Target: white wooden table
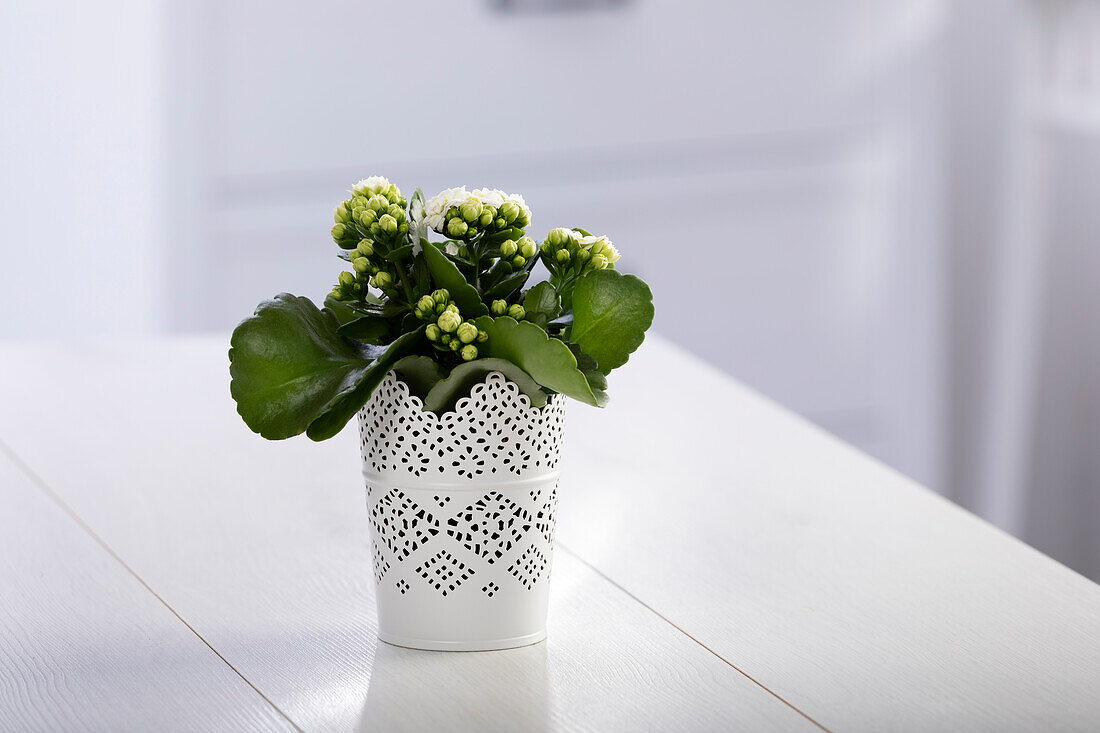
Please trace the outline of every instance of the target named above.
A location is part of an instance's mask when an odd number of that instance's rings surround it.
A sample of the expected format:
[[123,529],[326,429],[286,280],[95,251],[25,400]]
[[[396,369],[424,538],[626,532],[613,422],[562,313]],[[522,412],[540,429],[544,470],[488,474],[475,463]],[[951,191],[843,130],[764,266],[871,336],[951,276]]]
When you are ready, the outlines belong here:
[[815,730],[1100,730],[1100,587],[860,454],[655,336],[612,380],[612,406],[602,411],[574,404],[570,410],[547,643],[505,652],[443,653],[399,649],[376,642],[366,514],[353,430],[321,445],[302,439],[270,444],[247,431],[229,399],[225,336],[153,343],[0,345],[0,730]]

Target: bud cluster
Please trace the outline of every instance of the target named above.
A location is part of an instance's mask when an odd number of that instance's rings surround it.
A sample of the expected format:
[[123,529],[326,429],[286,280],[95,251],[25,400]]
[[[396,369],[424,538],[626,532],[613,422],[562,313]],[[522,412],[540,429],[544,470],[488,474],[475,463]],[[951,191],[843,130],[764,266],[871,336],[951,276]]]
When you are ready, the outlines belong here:
[[501,259],[507,262],[516,268],[525,266],[530,259],[535,256],[538,250],[536,243],[532,238],[525,236],[517,240],[507,240],[500,245],[500,249]]
[[407,201],[396,186],[383,177],[372,177],[359,182],[351,189],[352,196],[337,206],[334,214],[335,224],[332,229],[332,238],[342,249],[353,249],[364,239],[375,244],[392,245],[403,240],[409,230],[406,211]]
[[531,214],[522,197],[497,190],[479,189],[469,192],[463,187],[444,190],[425,203],[425,215],[427,224],[436,231],[456,240],[470,241],[482,233],[490,233],[510,228],[524,228],[530,224]]
[[509,305],[504,299],[500,300],[494,300],[491,304],[490,309],[493,315],[498,316],[509,316],[518,321],[524,320],[526,313],[525,309],[520,303]]
[[463,361],[471,361],[477,358],[478,350],[475,343],[484,343],[488,337],[486,332],[477,328],[474,322],[463,319],[457,306],[451,300],[449,292],[444,288],[419,298],[414,308],[414,313],[418,319],[427,323],[425,334],[428,339],[437,350],[455,352]]
[[561,272],[567,272],[571,270],[574,274],[579,275],[592,270],[606,269],[620,259],[620,253],[606,236],[585,235],[578,231],[566,228],[556,228],[551,230],[541,247],[543,258],[549,268]]

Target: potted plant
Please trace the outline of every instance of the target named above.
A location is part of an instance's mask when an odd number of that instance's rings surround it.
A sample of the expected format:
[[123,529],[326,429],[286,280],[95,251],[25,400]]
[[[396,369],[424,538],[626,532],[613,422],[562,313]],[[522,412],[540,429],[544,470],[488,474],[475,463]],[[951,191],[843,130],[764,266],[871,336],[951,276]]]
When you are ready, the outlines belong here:
[[[653,317],[652,294],[644,281],[615,269],[621,255],[608,238],[577,228],[553,228],[540,244],[526,234],[532,217],[523,197],[496,190],[451,188],[425,202],[418,189],[408,201],[385,177],[371,177],[357,183],[336,210],[332,236],[348,266],[320,309],[307,298],[283,293],[263,303],[233,331],[230,352],[231,393],[247,426],[269,440],[303,434],[316,441],[332,438],[357,414],[367,496],[381,640],[404,646],[448,650],[501,649],[537,642],[544,637],[565,397],[598,407],[606,405],[607,374],[624,364],[641,343]],[[541,262],[546,279],[535,276]]]

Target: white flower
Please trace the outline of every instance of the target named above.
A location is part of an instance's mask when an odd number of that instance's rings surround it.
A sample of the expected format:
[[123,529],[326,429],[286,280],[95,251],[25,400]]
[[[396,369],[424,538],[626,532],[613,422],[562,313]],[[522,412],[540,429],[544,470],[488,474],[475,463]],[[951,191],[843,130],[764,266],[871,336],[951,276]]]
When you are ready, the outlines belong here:
[[578,244],[581,248],[588,249],[593,256],[598,255],[602,255],[608,263],[613,263],[619,260],[621,255],[607,236],[594,236],[590,235],[579,237]]
[[508,195],[502,191],[495,189],[475,189],[471,194],[480,199],[483,205],[488,205],[498,209],[504,202]]
[[447,211],[453,206],[459,205],[472,195],[463,187],[452,188],[442,191],[427,201],[424,208],[425,220],[429,227],[439,233],[444,233],[445,217]]
[[380,176],[372,176],[361,180],[352,187],[352,192],[362,196],[369,197],[379,193],[383,193],[388,190],[391,184],[387,178]]

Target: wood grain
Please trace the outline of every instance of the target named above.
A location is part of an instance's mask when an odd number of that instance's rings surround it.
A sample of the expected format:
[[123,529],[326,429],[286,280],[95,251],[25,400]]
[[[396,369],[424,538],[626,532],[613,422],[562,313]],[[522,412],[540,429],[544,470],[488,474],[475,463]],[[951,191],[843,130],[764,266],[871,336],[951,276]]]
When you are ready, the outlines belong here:
[[1096,730],[1100,725],[1100,587],[838,441],[657,338],[611,377],[612,405],[602,414],[581,407],[571,410],[559,512],[559,539],[629,592],[824,725],[837,730]]
[[291,725],[69,516],[22,473],[5,453],[0,452],[0,731],[122,731],[231,730],[236,729],[293,730]]
[[270,444],[247,432],[228,397],[224,340],[195,339],[151,347],[140,345],[0,348],[0,359],[9,371],[0,383],[0,436],[193,627],[301,728],[308,730],[390,729],[421,724],[452,730],[515,730],[517,719],[533,729],[626,730],[688,726],[698,729],[814,729],[811,722],[565,553],[559,553],[552,587],[550,642],[544,646],[498,654],[437,654],[392,649],[376,643],[366,515],[354,433],[318,445],[302,439]]

